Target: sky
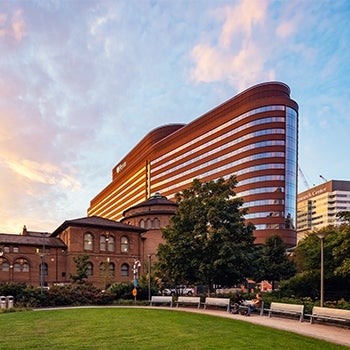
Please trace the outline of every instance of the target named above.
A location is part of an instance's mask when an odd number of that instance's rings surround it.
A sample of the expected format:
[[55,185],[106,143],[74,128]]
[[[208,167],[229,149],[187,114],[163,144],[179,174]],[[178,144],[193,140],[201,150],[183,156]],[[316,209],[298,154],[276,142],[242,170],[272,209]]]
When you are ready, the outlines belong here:
[[91,200],[112,181],[112,168],[152,129],[170,123],[188,123],[253,85],[269,81],[282,81],[291,88],[291,97],[299,104],[299,165],[304,176],[299,176],[299,192],[322,183],[323,179],[350,180],[349,136],[350,126],[350,1],[346,0],[122,0],[0,0],[0,232],[19,234],[25,224],[29,231],[52,232],[66,220],[85,217]]

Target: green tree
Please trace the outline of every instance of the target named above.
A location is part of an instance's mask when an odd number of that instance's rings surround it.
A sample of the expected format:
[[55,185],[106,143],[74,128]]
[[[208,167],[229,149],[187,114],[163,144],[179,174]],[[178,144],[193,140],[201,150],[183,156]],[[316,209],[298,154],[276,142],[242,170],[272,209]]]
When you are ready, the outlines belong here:
[[333,248],[332,253],[335,262],[335,266],[334,272],[336,276],[338,276],[349,279],[350,277],[350,225],[344,225],[340,227],[338,237],[337,235],[338,241],[338,245]]
[[341,211],[339,212],[338,212],[336,216],[342,221],[348,224],[350,224],[350,211]]
[[272,282],[272,289],[275,289],[275,282],[290,278],[295,275],[296,271],[296,266],[294,262],[288,256],[286,250],[286,246],[282,239],[279,235],[275,234],[270,236],[266,239],[265,244],[262,248],[262,254],[259,260],[259,264],[260,276],[256,279],[261,280],[265,279]]
[[245,224],[244,217],[246,210],[241,208],[243,201],[235,196],[234,189],[237,183],[235,176],[231,176],[226,182],[222,177],[216,181],[202,182],[198,178],[194,180],[191,187],[182,191],[175,196],[178,204],[178,210],[171,220],[170,225],[163,229],[163,237],[166,242],[158,247],[158,258],[157,269],[165,281],[172,284],[184,283],[208,285],[209,289],[215,284],[230,286],[243,281],[245,277],[249,275],[256,256],[253,232],[254,227],[251,223]]
[[[307,279],[310,276],[320,276],[320,240],[317,236],[318,232],[327,233],[324,242],[324,271],[325,295],[332,298],[337,297],[348,297],[348,291],[350,287],[350,261],[349,257],[350,253],[350,224],[344,224],[339,227],[329,226],[308,234],[304,239],[300,241],[294,252],[294,256],[300,275]],[[313,284],[313,290],[319,290],[320,284],[317,279],[313,279],[308,282]],[[288,289],[294,288],[291,284]],[[296,294],[302,291],[295,291]],[[307,293],[311,288],[305,291]]]
[[70,275],[71,280],[75,283],[82,284],[86,283],[85,282],[88,277],[88,261],[89,257],[86,253],[81,255],[75,256],[74,255],[73,260],[76,266],[76,275]]

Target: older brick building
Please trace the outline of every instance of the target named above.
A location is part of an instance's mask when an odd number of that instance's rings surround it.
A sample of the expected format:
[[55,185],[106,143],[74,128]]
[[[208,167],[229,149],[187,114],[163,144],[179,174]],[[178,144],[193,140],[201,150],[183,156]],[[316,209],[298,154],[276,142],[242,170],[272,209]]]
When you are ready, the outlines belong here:
[[88,281],[92,283],[97,287],[103,288],[115,282],[131,282],[133,278],[133,265],[136,259],[141,262],[140,274],[147,272],[151,257],[155,255],[158,245],[162,240],[160,228],[166,226],[178,206],[158,193],[144,202],[125,211],[125,216],[121,222],[94,216],[64,221],[53,233],[28,231],[25,226],[21,234],[0,234],[0,283],[9,282],[21,282],[40,287],[49,287],[55,284],[65,284],[71,282],[71,275],[76,275],[76,265],[74,258],[84,254],[88,254]]

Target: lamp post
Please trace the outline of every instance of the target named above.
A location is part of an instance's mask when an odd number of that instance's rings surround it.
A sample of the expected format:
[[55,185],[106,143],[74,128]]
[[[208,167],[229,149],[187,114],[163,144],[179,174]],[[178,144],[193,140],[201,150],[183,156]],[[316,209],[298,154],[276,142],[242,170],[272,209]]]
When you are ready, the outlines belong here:
[[318,232],[316,234],[320,240],[321,244],[320,251],[321,260],[320,261],[320,265],[321,269],[320,274],[320,306],[323,307],[324,303],[324,240],[327,235],[327,233],[325,232]]
[[45,233],[42,233],[42,249],[40,252],[40,248],[36,250],[36,252],[40,257],[41,264],[40,265],[40,284],[41,294],[43,293],[43,289],[45,285],[45,274],[47,270],[46,271],[45,260],[45,254],[46,256],[45,247]]
[[153,254],[148,254],[148,299],[150,303],[151,300],[151,260],[152,256],[156,255],[152,253]]
[[140,261],[135,259],[133,267],[133,271],[134,279],[133,281],[134,285],[133,293],[134,297],[134,301],[136,302],[137,291],[138,283],[138,270],[141,266],[141,262]]

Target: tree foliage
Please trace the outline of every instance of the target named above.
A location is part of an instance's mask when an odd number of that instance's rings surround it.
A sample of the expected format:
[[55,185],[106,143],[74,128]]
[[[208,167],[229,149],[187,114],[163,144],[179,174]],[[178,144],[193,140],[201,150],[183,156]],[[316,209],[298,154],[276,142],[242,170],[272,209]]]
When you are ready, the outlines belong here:
[[[325,293],[331,295],[335,295],[346,298],[350,297],[348,291],[350,287],[350,224],[343,224],[339,227],[329,226],[308,234],[304,239],[300,241],[294,253],[294,256],[299,274],[305,276],[316,275],[320,276],[320,264],[321,245],[317,233],[322,233],[326,235],[324,241],[324,267],[325,289]],[[312,282],[314,285],[313,290],[319,290],[319,282],[317,279]]]
[[282,239],[279,235],[275,234],[270,236],[266,239],[265,244],[261,250],[261,256],[259,259],[259,266],[258,273],[257,280],[261,280],[265,279],[272,282],[272,288],[275,289],[275,282],[290,278],[295,275],[296,271],[296,266],[293,260],[289,258],[286,252],[286,246]]
[[70,278],[74,283],[83,284],[84,284],[86,280],[88,277],[88,261],[89,257],[86,253],[81,255],[75,256],[74,255],[73,260],[76,266],[76,273],[75,275],[71,274]]
[[250,272],[256,256],[256,250],[254,246],[253,225],[249,223],[245,224],[243,215],[246,211],[241,208],[242,200],[234,196],[234,189],[237,182],[233,175],[226,181],[222,178],[216,181],[205,182],[195,179],[190,188],[184,190],[176,195],[178,210],[171,220],[170,225],[163,230],[163,236],[165,243],[160,245],[157,252],[158,257],[157,270],[167,282],[173,284],[186,283],[206,285],[210,288],[213,284],[224,285],[232,285],[242,281]]

